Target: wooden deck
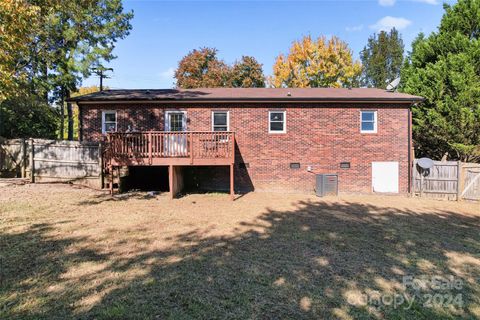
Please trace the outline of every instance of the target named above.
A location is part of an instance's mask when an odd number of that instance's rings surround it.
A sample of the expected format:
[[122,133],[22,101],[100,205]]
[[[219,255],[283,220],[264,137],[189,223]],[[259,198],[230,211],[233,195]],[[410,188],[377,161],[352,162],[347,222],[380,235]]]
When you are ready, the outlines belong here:
[[169,166],[170,191],[173,197],[181,191],[180,173],[179,168],[183,166],[230,166],[230,193],[233,200],[233,167],[235,160],[235,136],[233,132],[173,132],[149,131],[147,132],[123,133],[108,133],[104,153],[104,166],[111,177],[110,187],[112,191],[114,169],[123,166]]
[[234,163],[235,149],[235,138],[233,132],[167,132],[151,131],[149,132],[127,133],[111,133],[107,134],[106,156],[113,166],[154,165],[229,165]]

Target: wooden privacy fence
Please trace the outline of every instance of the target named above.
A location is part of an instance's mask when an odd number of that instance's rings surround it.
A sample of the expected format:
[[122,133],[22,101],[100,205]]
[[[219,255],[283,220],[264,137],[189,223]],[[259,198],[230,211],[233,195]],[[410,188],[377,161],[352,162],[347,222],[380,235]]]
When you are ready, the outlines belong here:
[[464,199],[471,200],[480,200],[480,164],[464,164],[463,168],[464,172],[464,183],[463,190],[460,196]]
[[418,196],[451,200],[480,200],[480,164],[470,163],[464,163],[457,161],[434,161],[434,165],[431,169],[425,170],[421,168],[417,165],[417,160],[415,160],[413,166],[413,176],[412,182],[414,195]]
[[0,137],[0,177],[5,177],[9,178],[16,177],[25,177],[28,159],[26,155],[27,155],[27,149],[24,139],[13,139],[7,140]]
[[75,141],[62,141],[39,139],[18,139],[8,140],[2,139],[0,142],[0,176],[5,177],[15,177],[30,178],[32,182],[74,182],[98,188],[102,187],[102,168],[101,145],[94,143],[83,143]]

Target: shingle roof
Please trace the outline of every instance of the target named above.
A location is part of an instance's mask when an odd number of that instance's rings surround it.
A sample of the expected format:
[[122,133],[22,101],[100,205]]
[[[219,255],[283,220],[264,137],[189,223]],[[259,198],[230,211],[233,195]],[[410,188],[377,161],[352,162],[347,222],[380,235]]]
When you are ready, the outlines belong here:
[[198,89],[135,89],[107,90],[75,97],[71,98],[70,101],[77,102],[98,102],[133,101],[183,101],[187,102],[216,101],[280,101],[284,102],[295,101],[372,101],[399,102],[418,102],[423,100],[423,98],[407,94],[372,88],[354,88],[350,89],[344,88],[200,88]]

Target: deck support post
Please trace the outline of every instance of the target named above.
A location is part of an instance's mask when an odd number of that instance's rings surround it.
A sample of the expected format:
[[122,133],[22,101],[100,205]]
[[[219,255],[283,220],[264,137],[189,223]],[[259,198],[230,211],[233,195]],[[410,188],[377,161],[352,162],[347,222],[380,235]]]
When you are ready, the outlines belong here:
[[110,194],[113,195],[113,188],[114,176],[114,172],[115,168],[112,166],[110,166],[110,182],[109,184]]
[[232,201],[233,201],[235,197],[234,190],[234,163],[230,164],[230,197]]
[[170,195],[171,199],[174,199],[180,192],[181,194],[184,184],[183,177],[182,166],[170,165],[169,168],[169,177]]
[[175,196],[174,191],[174,182],[173,184],[174,176],[174,169],[173,165],[169,165],[168,171],[169,177],[169,184],[170,198],[173,199],[174,199]]

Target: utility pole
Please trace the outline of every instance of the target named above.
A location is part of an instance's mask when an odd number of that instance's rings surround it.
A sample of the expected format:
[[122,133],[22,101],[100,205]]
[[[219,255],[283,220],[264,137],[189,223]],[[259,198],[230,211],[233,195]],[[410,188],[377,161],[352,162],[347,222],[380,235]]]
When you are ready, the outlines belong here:
[[100,91],[103,91],[103,79],[106,79],[111,78],[105,74],[108,71],[113,71],[113,69],[111,68],[106,68],[102,66],[100,66],[94,69],[93,68],[93,73],[97,75],[99,77],[100,81]]

